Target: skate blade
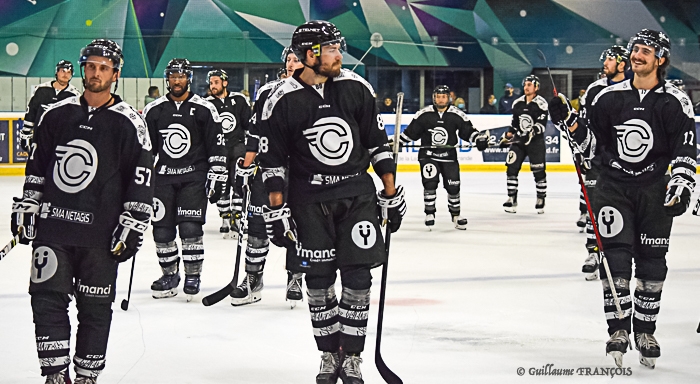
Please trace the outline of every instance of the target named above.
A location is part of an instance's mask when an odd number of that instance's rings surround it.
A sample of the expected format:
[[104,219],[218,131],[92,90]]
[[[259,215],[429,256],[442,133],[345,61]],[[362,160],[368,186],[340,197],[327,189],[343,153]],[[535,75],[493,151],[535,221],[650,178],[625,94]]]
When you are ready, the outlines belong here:
[[170,298],[176,296],[178,293],[177,287],[172,289],[164,291],[152,291],[152,297],[156,299]]
[[299,302],[303,301],[303,298],[299,299],[295,299],[289,298],[287,296],[286,301],[290,301],[290,309],[294,309],[297,305]]
[[598,279],[598,277],[599,277],[597,272],[593,273],[592,273],[585,276],[585,280],[588,281],[594,281]]
[[467,230],[467,229],[466,225],[462,226],[461,225],[457,225],[456,227],[455,225],[455,229],[460,230]]
[[543,214],[545,213],[544,210],[545,209],[537,209],[537,213],[539,214]]
[[650,369],[654,369],[655,367],[656,358],[652,358],[644,357],[640,354],[639,359],[640,363],[644,366]]
[[232,298],[231,301],[231,305],[234,306],[241,306],[255,303],[261,301],[262,296],[260,292],[253,292],[255,293],[251,293],[251,296],[243,298]]
[[613,351],[606,353],[610,355],[614,358],[615,363],[618,368],[622,368],[623,360],[624,353],[619,351]]
[[517,212],[517,209],[513,208],[504,208],[504,211],[508,213],[512,213],[513,214]]
[[584,233],[584,228],[580,228],[579,231],[579,233]]

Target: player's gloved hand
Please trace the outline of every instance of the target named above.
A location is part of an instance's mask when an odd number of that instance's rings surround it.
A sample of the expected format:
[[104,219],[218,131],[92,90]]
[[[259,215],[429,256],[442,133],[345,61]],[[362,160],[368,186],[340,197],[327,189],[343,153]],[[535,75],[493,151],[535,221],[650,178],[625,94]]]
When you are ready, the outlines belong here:
[[11,217],[11,229],[13,236],[15,236],[20,233],[19,240],[20,244],[28,244],[36,237],[36,222],[39,212],[40,204],[37,200],[29,198],[13,198],[13,201]]
[[225,167],[221,166],[211,166],[207,174],[207,180],[205,186],[207,196],[210,203],[214,203],[220,199],[223,195],[225,190],[226,183],[228,179],[228,171]]
[[695,183],[682,175],[678,174],[672,177],[668,183],[664,203],[666,214],[674,217],[682,215],[688,208],[690,201],[690,196]]
[[[394,147],[394,139],[393,137],[389,137],[388,140],[388,145],[391,151],[393,151]],[[404,143],[399,140],[399,144],[398,142],[399,148],[399,152],[402,148]]]
[[252,163],[247,167],[243,166],[244,158],[239,158],[236,164],[236,171],[234,187],[234,192],[239,196],[243,196],[243,186],[250,188],[250,184],[254,176],[256,168],[256,164]]
[[291,216],[291,211],[286,204],[271,207],[263,206],[263,217],[266,223],[266,228],[268,237],[273,244],[280,247],[294,247],[297,241],[296,225],[294,220]]
[[578,114],[571,104],[568,98],[563,94],[559,93],[558,96],[551,99],[548,104],[549,113],[552,121],[557,128],[562,131],[567,130],[575,124]]
[[489,146],[490,134],[489,130],[485,130],[480,132],[475,136],[475,142],[476,146],[479,151],[484,151]]
[[404,197],[404,190],[402,186],[396,186],[396,193],[392,196],[387,196],[383,190],[377,192],[379,212],[379,218],[383,225],[386,223],[392,233],[397,231],[400,227],[402,219],[405,214],[407,209]]
[[113,233],[111,243],[111,251],[114,259],[118,262],[123,262],[134,256],[140,248],[143,242],[143,234],[149,228],[150,216],[142,212],[133,212],[125,211],[120,215],[118,224]]
[[28,152],[30,152],[33,141],[33,132],[34,134],[33,128],[25,126],[20,130],[19,137],[20,145],[22,149]]
[[502,148],[508,147],[509,145],[513,143],[513,134],[507,131],[502,134],[502,135],[499,141],[499,147]]

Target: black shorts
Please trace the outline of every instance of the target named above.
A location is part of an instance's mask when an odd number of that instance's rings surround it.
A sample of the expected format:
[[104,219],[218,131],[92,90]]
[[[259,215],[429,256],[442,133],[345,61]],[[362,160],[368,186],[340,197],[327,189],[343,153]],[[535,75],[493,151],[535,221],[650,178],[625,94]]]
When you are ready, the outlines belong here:
[[155,187],[154,196],[154,212],[152,221],[153,227],[167,227],[172,228],[182,222],[197,222],[205,224],[206,212],[208,202],[205,192],[205,186],[204,182],[196,181],[198,182],[190,182],[161,185]]
[[109,249],[67,246],[51,243],[33,242],[32,261],[29,294],[41,291],[50,291],[68,294],[74,294],[83,301],[102,302],[113,302],[115,297],[118,264],[112,256]]
[[375,267],[385,262],[387,258],[377,210],[377,198],[374,193],[327,201],[322,203],[302,204],[290,204],[292,215],[297,225],[298,239],[296,249],[287,248],[287,269],[297,272],[312,273],[316,275],[325,275],[333,273],[340,267],[352,265],[368,265]]
[[529,159],[530,165],[533,170],[533,173],[541,168],[541,172],[546,170],[546,148],[543,135],[536,135],[528,145],[517,143],[511,144],[507,157],[506,163],[508,175],[515,175],[517,176],[526,157]]
[[422,182],[424,189],[433,190],[437,189],[441,174],[443,181],[443,187],[446,189],[455,189],[458,193],[460,186],[460,167],[458,161],[437,161],[433,159],[421,159],[419,162],[421,170]]

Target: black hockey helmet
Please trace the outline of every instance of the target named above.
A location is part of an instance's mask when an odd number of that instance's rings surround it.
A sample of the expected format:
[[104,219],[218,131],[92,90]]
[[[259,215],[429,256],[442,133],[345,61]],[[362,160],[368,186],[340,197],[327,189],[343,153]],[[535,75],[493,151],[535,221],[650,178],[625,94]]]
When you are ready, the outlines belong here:
[[615,58],[617,63],[625,62],[626,64],[629,60],[629,50],[623,46],[614,45],[607,49],[602,52],[599,61],[604,62],[607,57],[611,57]]
[[685,90],[685,88],[684,81],[681,79],[668,79],[667,82],[675,86],[679,89],[681,90]]
[[432,96],[434,106],[435,105],[437,105],[436,100],[436,98],[435,98],[437,94],[446,94],[448,97],[448,105],[452,104],[453,102],[451,95],[451,91],[449,87],[446,85],[439,85],[434,88]]
[[284,63],[286,63],[287,56],[291,53],[294,53],[291,46],[286,46],[288,47],[285,47],[281,55],[281,61]]
[[72,75],[74,72],[74,67],[72,63],[72,62],[65,60],[61,60],[56,64],[55,69],[55,73],[59,73],[57,72],[62,69],[66,69],[70,71]]
[[188,59],[182,58],[175,58],[169,61],[164,71],[164,77],[166,81],[166,84],[168,91],[171,91],[170,84],[168,78],[170,74],[179,73],[184,73],[187,77],[187,84],[188,88],[191,83],[193,76],[193,70],[191,65]]
[[[339,44],[342,52],[347,51],[347,46],[344,38],[341,33],[333,23],[317,20],[307,22],[297,27],[292,36],[291,49],[300,61],[304,64],[307,50],[312,50],[315,56],[320,56],[322,47],[326,45]],[[286,60],[286,56],[283,58]]]
[[226,72],[222,69],[215,69],[210,71],[209,71],[207,75],[207,81],[208,85],[210,82],[210,78],[213,76],[219,76],[222,82],[227,81],[228,81],[228,76]]
[[113,68],[117,71],[121,71],[124,62],[121,47],[114,41],[107,39],[95,39],[85,47],[81,49],[79,61],[81,68],[84,67],[89,56],[98,56],[105,57],[111,60],[113,64]]
[[647,29],[643,29],[630,39],[627,48],[629,52],[631,52],[635,44],[643,44],[655,48],[655,54],[657,58],[670,57],[671,43],[669,37],[664,32]]
[[535,75],[534,74],[530,74],[523,79],[522,84],[524,86],[526,82],[532,82],[536,89],[539,89],[540,87],[540,82],[539,78]]
[[277,74],[277,78],[280,79],[283,77],[281,76],[286,76],[287,72],[286,68],[285,67],[281,67],[283,68],[278,69]]

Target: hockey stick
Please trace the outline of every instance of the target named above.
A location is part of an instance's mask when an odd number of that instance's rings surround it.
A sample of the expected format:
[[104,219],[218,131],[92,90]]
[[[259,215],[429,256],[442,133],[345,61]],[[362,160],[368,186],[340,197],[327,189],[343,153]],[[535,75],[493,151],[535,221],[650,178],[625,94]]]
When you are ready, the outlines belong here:
[[[623,314],[617,292],[612,279],[608,263],[604,253],[604,249],[602,243],[596,219],[591,206],[587,190],[582,175],[579,159],[576,155],[572,139],[569,132],[568,127],[564,126],[563,130],[566,134],[570,148],[574,154],[574,163],[578,178],[586,204],[588,213],[594,230],[596,241],[602,262],[606,272],[608,283],[612,292],[614,301],[618,314],[618,319],[623,319]],[[550,69],[546,62],[546,58],[543,52],[538,49],[538,55],[544,62],[548,72],[553,89],[554,96],[559,97],[553,80]]]
[[21,233],[21,228],[17,235],[14,236],[0,252],[0,260],[2,260],[19,242],[20,237]]
[[132,259],[132,263],[130,277],[129,285],[128,290],[127,299],[122,300],[121,304],[121,308],[123,311],[127,311],[129,305],[131,293],[134,274],[135,260],[136,255],[134,255]]
[[250,197],[250,191],[248,187],[244,186],[242,206],[242,212],[240,224],[238,230],[238,239],[234,271],[234,275],[230,283],[221,289],[203,298],[202,302],[204,306],[210,306],[221,301],[233,291],[237,285],[240,266],[241,253],[243,245],[243,231],[247,224],[247,210]]
[[[385,248],[387,259],[383,266],[382,272],[378,316],[375,352],[375,364],[378,371],[387,384],[403,384],[402,380],[392,371],[388,368],[381,355],[381,342],[385,299],[388,270],[388,259],[390,247],[391,231],[387,223],[385,234]],[[395,165],[394,172],[394,176],[396,176],[397,157],[399,146],[399,136],[401,128],[401,115],[404,93],[401,92],[397,94],[397,109],[394,136],[394,144],[393,153]]]

